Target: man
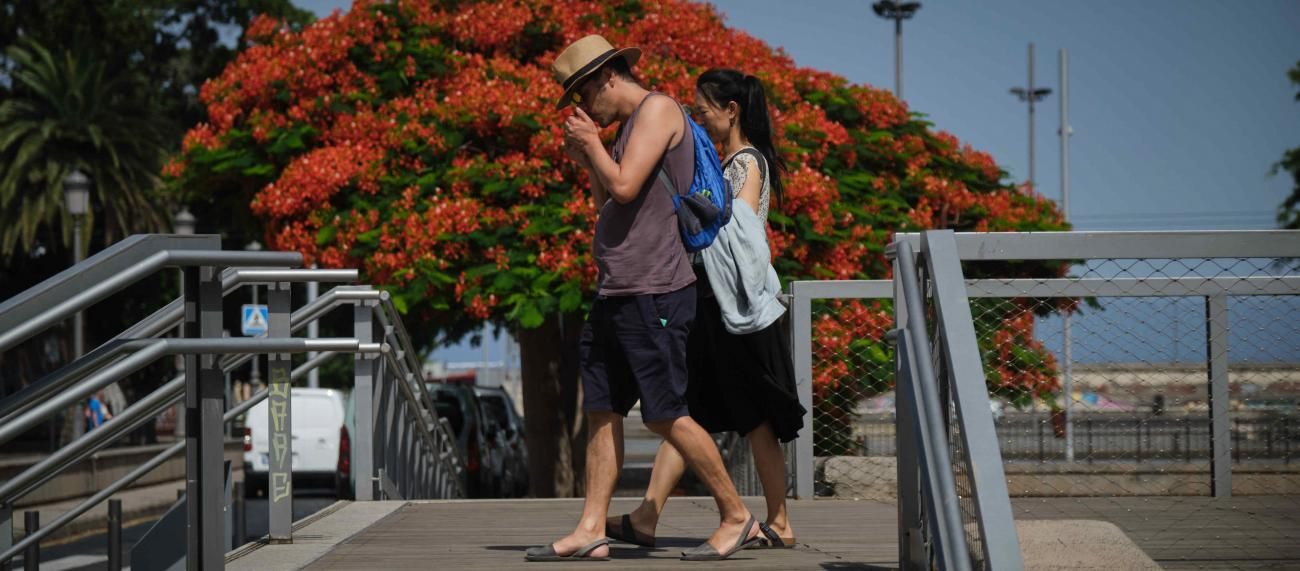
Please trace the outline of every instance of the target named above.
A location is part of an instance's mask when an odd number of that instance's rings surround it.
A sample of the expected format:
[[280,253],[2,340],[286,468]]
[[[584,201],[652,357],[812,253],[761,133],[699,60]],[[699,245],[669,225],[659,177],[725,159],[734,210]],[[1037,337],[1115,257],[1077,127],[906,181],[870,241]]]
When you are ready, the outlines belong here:
[[103,390],[100,390],[88,401],[84,411],[88,431],[100,427],[107,421],[112,419],[113,415],[106,404]]
[[[670,192],[657,172],[661,166],[679,189],[689,188],[694,175],[694,142],[681,107],[672,99],[641,87],[630,70],[640,57],[639,48],[617,49],[595,34],[572,43],[556,60],[552,67],[565,90],[557,109],[576,103],[574,114],[566,121],[566,152],[589,173],[593,201],[600,207],[593,252],[599,269],[599,290],[580,340],[584,408],[589,422],[585,503],[581,518],[574,532],[550,545],[528,550],[528,560],[543,561],[608,558],[609,549],[605,531],[607,512],[623,458],[623,419],[638,399],[646,426],[673,444],[712,493],[721,515],[721,523],[704,545],[683,551],[683,560],[720,560],[758,541],[758,526],[733,487],[712,437],[688,416],[686,401],[686,338],[695,313],[694,275],[679,234]],[[611,155],[599,139],[599,128],[616,123],[621,126]]]

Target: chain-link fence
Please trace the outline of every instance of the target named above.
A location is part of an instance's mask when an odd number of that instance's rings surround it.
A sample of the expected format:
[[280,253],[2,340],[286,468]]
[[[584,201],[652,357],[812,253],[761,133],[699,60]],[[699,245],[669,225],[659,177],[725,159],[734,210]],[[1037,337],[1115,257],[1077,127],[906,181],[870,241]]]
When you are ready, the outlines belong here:
[[[1114,522],[1161,564],[1235,566],[1227,562],[1258,561],[1300,545],[1300,264],[1276,252],[1288,247],[1223,233],[1189,238],[1216,240],[1216,246],[1198,249],[1192,243],[1162,250],[1148,242],[1093,258],[1081,241],[1053,256],[1041,247],[1025,259],[972,255],[962,265],[995,430],[1017,519],[1099,519]],[[892,349],[879,334],[893,327],[891,297],[883,284],[857,283],[851,299],[815,298],[811,303],[811,374],[816,493],[821,496],[893,501],[896,496],[896,411],[894,407]],[[974,517],[958,422],[950,421],[954,475],[968,530]],[[1115,258],[1142,250],[1180,252],[1180,257]],[[1290,250],[1300,250],[1300,240],[1291,234]]]

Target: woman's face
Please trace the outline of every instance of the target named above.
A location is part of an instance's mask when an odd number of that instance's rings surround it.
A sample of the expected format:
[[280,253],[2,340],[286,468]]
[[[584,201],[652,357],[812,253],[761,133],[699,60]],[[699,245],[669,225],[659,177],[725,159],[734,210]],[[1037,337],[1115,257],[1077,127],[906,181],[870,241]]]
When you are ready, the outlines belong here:
[[[734,121],[734,111],[715,105],[697,89],[693,107],[695,121],[703,127],[714,142],[723,143],[728,139],[730,129]],[[734,108],[734,103],[727,106]]]

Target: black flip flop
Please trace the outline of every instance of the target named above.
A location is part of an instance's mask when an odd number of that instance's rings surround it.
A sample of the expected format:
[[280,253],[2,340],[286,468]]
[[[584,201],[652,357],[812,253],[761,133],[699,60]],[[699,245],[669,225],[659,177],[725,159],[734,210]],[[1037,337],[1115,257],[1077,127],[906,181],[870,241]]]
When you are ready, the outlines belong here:
[[587,545],[568,555],[559,555],[555,550],[553,544],[542,547],[529,548],[526,552],[526,561],[537,562],[574,562],[597,561],[609,561],[610,557],[596,557],[589,554],[600,546],[608,545],[608,538],[601,538]]
[[788,542],[782,538],[772,529],[764,523],[760,523],[759,528],[764,538],[756,548],[763,549],[787,549],[794,548],[797,544],[795,539],[791,538]]
[[761,533],[754,537],[747,539],[756,522],[755,518],[751,515],[735,545],[725,553],[719,552],[706,542],[699,546],[682,551],[681,560],[690,561],[718,561],[727,559],[739,551],[752,547],[762,541]]
[[639,532],[635,528],[631,523],[630,514],[624,514],[621,518],[621,525],[617,528],[611,527],[607,521],[606,526],[606,535],[610,538],[636,545],[646,547],[656,547],[656,538]]

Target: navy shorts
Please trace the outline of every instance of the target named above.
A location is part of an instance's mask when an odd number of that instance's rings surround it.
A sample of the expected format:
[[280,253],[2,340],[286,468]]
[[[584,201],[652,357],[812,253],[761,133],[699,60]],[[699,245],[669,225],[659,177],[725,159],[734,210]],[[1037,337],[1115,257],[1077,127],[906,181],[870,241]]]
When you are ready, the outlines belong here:
[[642,419],[646,422],[671,420],[689,415],[686,399],[687,381],[686,345],[690,328],[695,318],[696,302],[695,285],[672,292],[630,296],[600,296],[593,304],[580,340],[580,353],[584,411],[616,412],[624,417],[640,399]]

